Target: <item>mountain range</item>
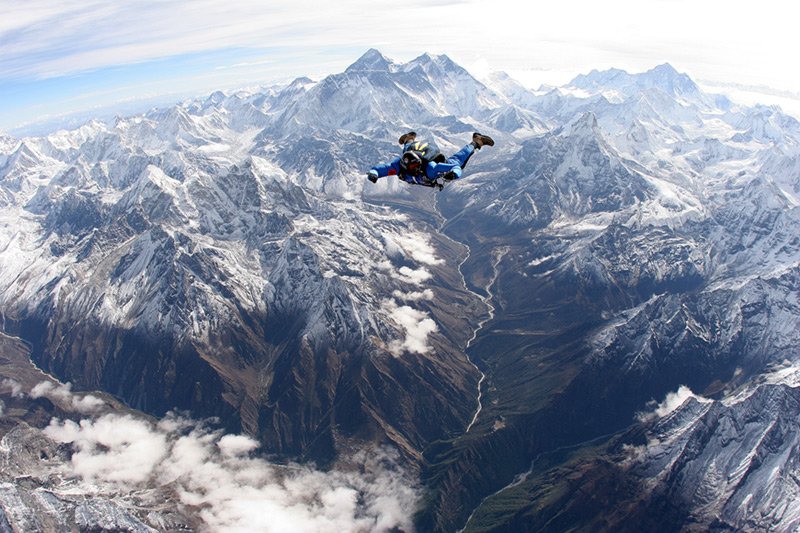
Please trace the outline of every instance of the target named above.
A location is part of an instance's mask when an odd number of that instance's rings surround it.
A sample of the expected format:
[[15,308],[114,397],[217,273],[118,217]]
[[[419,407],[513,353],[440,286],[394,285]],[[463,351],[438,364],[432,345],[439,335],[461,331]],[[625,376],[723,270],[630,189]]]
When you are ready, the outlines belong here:
[[[401,65],[371,49],[341,74],[256,91],[218,92],[199,100],[34,138],[0,137],[0,282],[2,396],[0,528],[31,531],[62,527],[91,531],[268,528],[249,512],[223,523],[233,503],[250,501],[244,490],[213,500],[191,483],[192,466],[165,480],[162,474],[187,460],[180,446],[192,435],[200,462],[244,476],[243,460],[290,487],[324,475],[339,492],[310,491],[299,498],[315,517],[333,515],[334,494],[353,496],[348,525],[332,521],[315,527],[348,530],[490,531],[795,530],[800,524],[797,481],[800,320],[800,122],[771,106],[747,107],[705,92],[667,63],[640,74],[612,70],[581,75],[563,87],[530,91],[502,73],[480,81],[447,57],[427,54]],[[439,192],[386,178],[373,185],[364,178],[369,167],[399,155],[396,139],[410,129],[452,154],[481,130],[497,142],[473,155],[463,177]],[[133,440],[102,440],[103,423],[113,423],[165,448],[140,477],[86,468],[88,456],[130,453]],[[246,489],[272,487],[261,478]]]

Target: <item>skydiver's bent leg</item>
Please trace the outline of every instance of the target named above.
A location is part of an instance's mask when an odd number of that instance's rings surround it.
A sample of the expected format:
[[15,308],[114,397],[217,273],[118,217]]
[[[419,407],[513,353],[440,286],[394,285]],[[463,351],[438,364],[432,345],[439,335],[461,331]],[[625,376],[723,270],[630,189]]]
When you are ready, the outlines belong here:
[[476,149],[473,144],[468,144],[451,156],[447,158],[445,162],[436,164],[433,174],[437,176],[444,176],[447,180],[461,178],[463,169]]
[[475,151],[475,147],[473,143],[469,143],[460,150],[448,158],[446,162],[452,164],[456,164],[463,169]]

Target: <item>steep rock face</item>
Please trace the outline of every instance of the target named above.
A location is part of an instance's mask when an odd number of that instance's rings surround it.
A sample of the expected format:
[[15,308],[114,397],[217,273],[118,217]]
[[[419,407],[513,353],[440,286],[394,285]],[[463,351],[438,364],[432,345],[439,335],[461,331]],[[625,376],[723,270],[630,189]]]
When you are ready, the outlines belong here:
[[359,132],[385,132],[388,125],[392,125],[392,132],[407,125],[412,128],[418,125],[435,123],[442,117],[452,116],[460,119],[481,114],[506,102],[504,98],[487,87],[445,56],[424,55],[406,64],[395,64],[373,49],[342,73],[329,76],[281,109],[272,127],[281,135],[301,133],[310,129],[342,129]]
[[683,431],[674,432],[674,422],[666,418],[652,428],[652,438],[658,439],[659,446],[651,446],[643,460],[634,462],[633,473],[646,479],[655,477],[664,480],[651,495],[652,500],[666,499],[691,510],[691,519],[703,523],[736,528],[772,529],[789,531],[797,527],[800,520],[800,507],[796,501],[800,486],[790,473],[797,468],[797,438],[798,392],[796,388],[782,384],[761,386],[731,402],[713,402],[701,415],[684,413],[692,406],[684,406],[671,416],[682,418],[684,422]]
[[[483,529],[533,531],[550,528],[590,527],[610,530],[635,531],[654,528],[672,530],[760,530],[791,531],[797,528],[800,512],[797,502],[798,482],[791,473],[796,468],[798,388],[786,384],[765,383],[759,386],[741,390],[729,401],[712,401],[679,391],[671,401],[678,403],[669,408],[663,406],[641,419],[643,427],[631,430],[595,448],[592,454],[563,452],[567,459],[541,456],[541,474],[524,479],[506,494],[494,495],[473,519],[473,530]],[[532,505],[508,513],[511,498],[531,500]]]
[[560,219],[573,220],[591,214],[613,213],[628,208],[652,195],[652,186],[637,172],[628,166],[605,140],[593,114],[585,113],[560,129],[524,142],[519,152],[504,165],[502,172],[493,172],[492,179],[487,181],[485,188],[476,188],[466,207],[472,219],[481,220],[497,218],[498,228],[512,228],[516,231],[546,227]]

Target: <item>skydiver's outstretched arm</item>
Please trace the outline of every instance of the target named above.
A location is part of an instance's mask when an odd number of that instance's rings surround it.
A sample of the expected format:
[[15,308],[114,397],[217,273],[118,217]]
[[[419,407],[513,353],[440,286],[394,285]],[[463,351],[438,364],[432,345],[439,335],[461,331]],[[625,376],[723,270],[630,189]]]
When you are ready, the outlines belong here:
[[398,174],[400,170],[400,159],[398,156],[389,163],[373,166],[367,174],[368,179],[373,183],[377,182],[377,179],[384,177]]

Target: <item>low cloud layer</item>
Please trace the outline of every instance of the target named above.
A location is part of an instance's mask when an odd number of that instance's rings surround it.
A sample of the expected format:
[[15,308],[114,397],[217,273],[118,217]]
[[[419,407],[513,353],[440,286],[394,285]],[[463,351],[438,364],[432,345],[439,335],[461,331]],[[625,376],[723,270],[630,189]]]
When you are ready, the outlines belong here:
[[390,258],[413,262],[423,265],[415,268],[405,265],[396,268],[387,261],[385,270],[395,273],[396,279],[402,283],[413,286],[412,290],[394,290],[391,298],[383,301],[382,310],[386,317],[397,325],[403,333],[403,337],[388,342],[388,350],[397,357],[405,353],[425,354],[433,350],[429,343],[429,335],[439,330],[437,325],[428,312],[411,307],[408,303],[434,300],[435,294],[431,288],[421,288],[434,277],[426,267],[438,265],[444,262],[436,256],[436,251],[426,235],[413,233],[403,235],[384,235],[385,251]]
[[428,342],[429,335],[438,330],[437,324],[426,312],[415,309],[405,305],[399,305],[393,300],[387,300],[384,306],[391,319],[401,327],[405,334],[404,339],[392,341],[389,346],[391,352],[397,355],[407,352],[423,354],[429,352],[432,348]]
[[421,234],[408,234],[404,235],[385,236],[385,245],[388,256],[402,256],[422,264],[428,265],[432,266],[442,264],[444,261],[437,257],[435,248],[431,245],[427,237]]
[[393,291],[393,296],[401,300],[411,301],[430,300],[434,300],[434,292],[430,289],[426,289],[421,291],[414,291],[404,292],[397,290]]
[[71,392],[72,383],[60,384],[54,384],[51,382],[41,382],[30,391],[31,398],[39,398],[43,397],[49,399],[63,408],[85,414],[89,414],[95,412],[106,404],[99,398],[88,394],[82,395],[76,395]]
[[[398,466],[394,452],[382,448],[362,451],[349,459],[349,470],[324,472],[305,465],[275,465],[255,455],[260,443],[249,436],[225,434],[189,418],[171,414],[156,422],[129,414],[107,413],[78,421],[53,419],[44,430],[45,435],[57,442],[71,444],[73,452],[68,463],[51,466],[51,474],[78,479],[80,483],[71,489],[119,500],[155,490],[171,496],[180,505],[197,511],[208,531],[221,532],[261,531],[266,532],[376,532],[414,529],[411,521],[419,495],[417,486]],[[86,397],[79,398],[68,387],[49,384],[33,387],[37,394],[57,394],[59,399],[79,411]]]
[[57,442],[71,443],[76,450],[71,459],[69,474],[112,492],[141,490],[146,487],[172,487],[182,504],[201,508],[200,516],[212,531],[292,531],[296,532],[343,531],[369,532],[389,530],[396,527],[409,530],[417,493],[412,483],[395,466],[392,455],[385,450],[362,454],[355,458],[361,468],[348,472],[323,472],[299,465],[280,467],[250,455],[259,445],[254,439],[239,435],[224,435],[189,420],[172,415],[155,424],[128,415],[106,414],[94,420],[83,420],[79,423],[54,419],[44,433]]
[[668,393],[663,401],[657,404],[653,403],[651,411],[641,412],[637,416],[638,420],[642,422],[646,422],[657,419],[666,417],[683,405],[689,398],[694,398],[702,402],[706,402],[711,401],[693,393],[689,387],[682,385],[677,391]]
[[412,269],[406,266],[403,266],[397,270],[403,282],[415,285],[421,285],[431,279],[433,277],[428,270],[424,268]]

